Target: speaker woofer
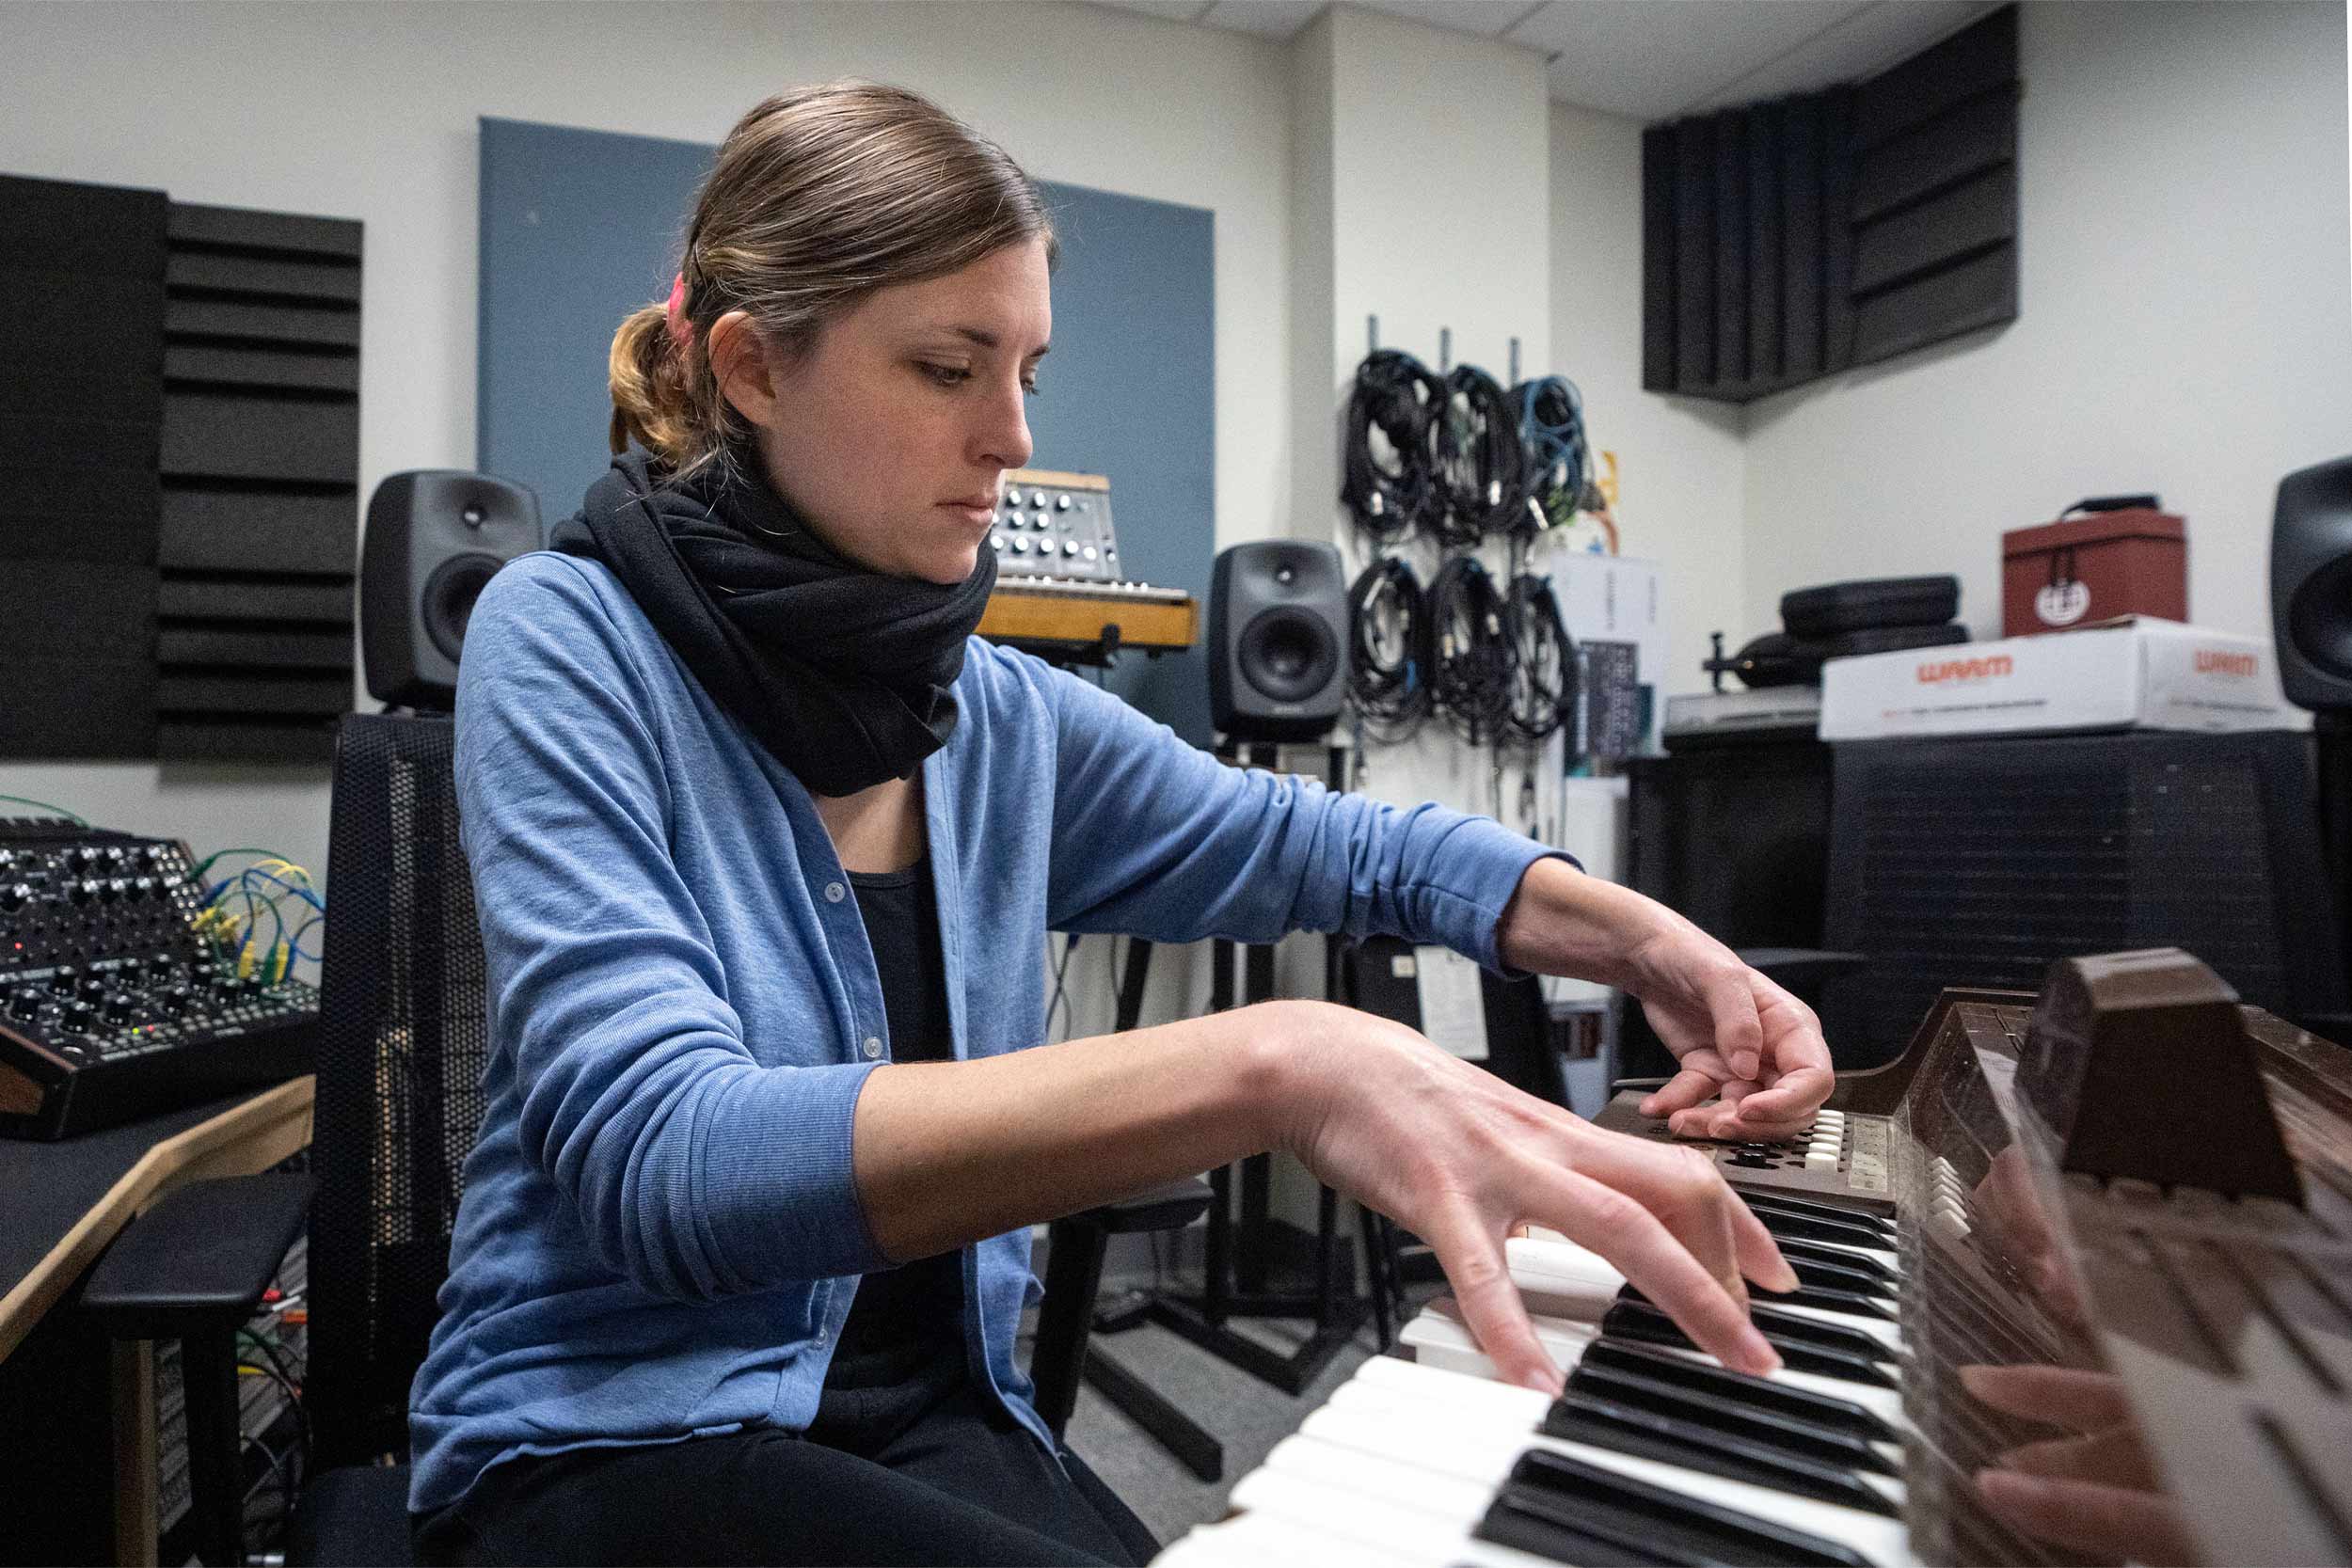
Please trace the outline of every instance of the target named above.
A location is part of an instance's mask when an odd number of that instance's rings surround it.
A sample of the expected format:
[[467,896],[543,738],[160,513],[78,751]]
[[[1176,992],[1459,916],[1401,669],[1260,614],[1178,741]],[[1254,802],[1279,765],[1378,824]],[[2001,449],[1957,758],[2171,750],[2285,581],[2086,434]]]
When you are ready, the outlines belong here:
[[446,658],[457,661],[475,601],[503,562],[501,558],[484,554],[467,554],[444,561],[428,578],[421,601],[421,619],[429,641]]
[[1239,667],[1248,684],[1272,701],[1295,704],[1317,692],[1331,677],[1338,661],[1337,642],[1325,624],[1308,614],[1286,607],[1263,610],[1246,626],[1238,650]]

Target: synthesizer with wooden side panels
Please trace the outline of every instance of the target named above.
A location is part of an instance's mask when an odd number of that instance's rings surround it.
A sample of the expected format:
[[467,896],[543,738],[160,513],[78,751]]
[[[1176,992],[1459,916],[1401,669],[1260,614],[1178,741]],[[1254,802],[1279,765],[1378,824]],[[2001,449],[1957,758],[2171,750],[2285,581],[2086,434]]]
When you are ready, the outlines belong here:
[[202,898],[186,845],[83,827],[58,818],[0,821],[0,1136],[52,1140],[311,1071],[318,1005],[316,990],[293,979],[269,980],[225,964],[195,927]]
[[1036,469],[1008,471],[990,544],[998,558],[998,580],[977,628],[980,635],[1058,662],[1104,663],[1122,647],[1152,654],[1189,648],[1198,635],[1199,603],[1185,592],[1128,579],[1121,570],[1111,512],[1110,483],[1104,476]]
[[[1717,1147],[1718,1165],[1798,1273],[1796,1291],[1755,1294],[1752,1316],[1785,1364],[1770,1378],[1732,1372],[1707,1356],[1603,1259],[1547,1231],[1506,1243],[1513,1276],[1567,1386],[1559,1398],[1500,1383],[1449,1300],[1440,1299],[1404,1329],[1400,1355],[1375,1355],[1233,1490],[1229,1517],[1193,1531],[1156,1560],[1173,1568],[1326,1563],[1358,1568],[1552,1568],[1568,1563],[2041,1564],[2091,1560],[2352,1563],[2352,1054],[2249,1006],[2194,958],[2162,949],[2061,961],[2039,995],[1947,990],[1899,1060],[1844,1075],[1813,1132],[1786,1145]],[[2061,1504],[2028,1533],[1978,1477],[2028,1465],[2063,1470]],[[1612,1119],[1645,1135],[1665,1135],[1622,1107]]]

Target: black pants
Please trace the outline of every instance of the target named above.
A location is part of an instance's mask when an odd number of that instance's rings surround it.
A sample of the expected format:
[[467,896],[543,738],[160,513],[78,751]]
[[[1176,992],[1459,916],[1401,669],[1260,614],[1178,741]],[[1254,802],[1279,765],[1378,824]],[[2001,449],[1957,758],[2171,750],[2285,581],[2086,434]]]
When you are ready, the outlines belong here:
[[1138,1518],[1073,1454],[1056,1461],[971,1383],[959,1354],[944,1356],[904,1384],[825,1395],[817,1420],[804,1434],[765,1430],[651,1446],[590,1449],[513,1460],[494,1468],[455,1506],[415,1522],[416,1560],[421,1564],[1146,1564],[1159,1546]]

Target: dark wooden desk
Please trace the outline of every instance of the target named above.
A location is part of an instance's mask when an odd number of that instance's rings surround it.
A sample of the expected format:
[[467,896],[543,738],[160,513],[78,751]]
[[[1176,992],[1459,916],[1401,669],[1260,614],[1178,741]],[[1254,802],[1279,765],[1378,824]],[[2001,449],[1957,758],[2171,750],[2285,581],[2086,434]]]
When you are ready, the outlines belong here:
[[110,1242],[133,1217],[174,1187],[195,1180],[266,1171],[309,1144],[315,1080],[308,1075],[257,1094],[225,1099],[55,1144],[0,1141],[0,1492],[22,1502],[0,1518],[0,1562],[154,1562],[156,1461],[151,1350],[145,1342],[116,1345],[72,1311],[72,1291]]

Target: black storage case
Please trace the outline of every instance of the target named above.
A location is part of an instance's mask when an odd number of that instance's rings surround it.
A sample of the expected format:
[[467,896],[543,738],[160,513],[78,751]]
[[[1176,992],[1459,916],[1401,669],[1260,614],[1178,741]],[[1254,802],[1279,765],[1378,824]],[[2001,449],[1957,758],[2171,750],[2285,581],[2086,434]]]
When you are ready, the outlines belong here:
[[1937,626],[1956,619],[1961,590],[1956,576],[1943,575],[1841,582],[1797,590],[1783,595],[1780,610],[1785,629],[1792,637],[1808,640],[1875,628]]
[[2311,736],[2287,730],[2213,735],[2135,730],[2129,733],[1886,739],[1836,744],[1825,913],[1825,945],[1867,955],[1865,970],[1831,983],[1821,1015],[1838,1061],[1899,1045],[1945,985],[2032,990],[2056,958],[2174,944],[2206,961],[2249,1003],[2296,1021],[2343,1009],[2345,981],[2316,835]]

